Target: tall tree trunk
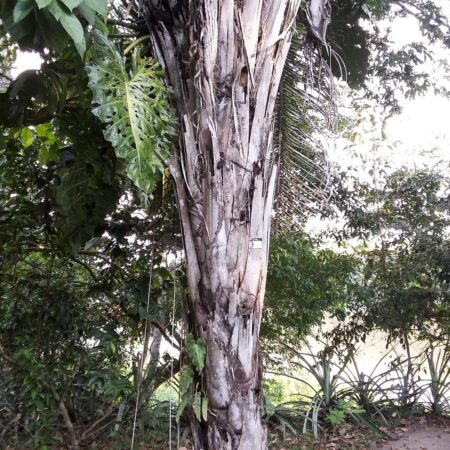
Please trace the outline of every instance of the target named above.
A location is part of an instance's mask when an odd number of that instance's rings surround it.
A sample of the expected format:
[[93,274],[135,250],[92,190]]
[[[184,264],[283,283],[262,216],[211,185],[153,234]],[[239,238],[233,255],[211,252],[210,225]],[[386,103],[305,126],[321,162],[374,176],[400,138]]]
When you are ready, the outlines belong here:
[[165,68],[174,91],[180,125],[179,146],[171,159],[171,172],[176,183],[178,203],[183,230],[191,304],[192,332],[206,342],[206,362],[202,377],[209,403],[207,422],[192,424],[195,449],[224,449],[257,450],[267,448],[265,430],[260,419],[261,385],[261,362],[259,356],[259,333],[267,269],[271,213],[277,169],[272,159],[272,117],[276,95],[287,53],[300,0],[142,0],[151,35],[155,53]]

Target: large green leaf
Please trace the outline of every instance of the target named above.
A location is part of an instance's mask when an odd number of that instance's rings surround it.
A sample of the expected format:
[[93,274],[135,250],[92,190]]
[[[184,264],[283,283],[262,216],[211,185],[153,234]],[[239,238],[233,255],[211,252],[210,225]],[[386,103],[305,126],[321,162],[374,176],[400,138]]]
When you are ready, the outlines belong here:
[[170,91],[165,84],[161,68],[150,59],[140,57],[137,50],[132,57],[129,71],[125,59],[105,36],[98,33],[95,36],[95,51],[92,62],[88,67],[89,85],[94,95],[93,100],[97,106],[93,111],[106,126],[104,133],[106,139],[111,142],[118,156],[126,160],[126,169],[128,177],[147,194],[151,192],[164,171],[170,153],[172,138],[175,134],[173,113],[170,104]]
[[188,334],[186,340],[186,350],[188,354],[191,359],[193,365],[199,373],[203,370],[205,363],[206,353],[206,349],[204,344],[201,339],[195,340],[192,334]]
[[13,14],[13,19],[14,23],[17,23],[22,20],[29,15],[33,8],[33,0],[18,0],[18,1],[14,7]]
[[61,0],[64,5],[71,11],[75,8],[79,6],[82,2],[82,0]]
[[176,422],[178,423],[181,417],[184,410],[188,405],[192,403],[193,399],[192,392],[188,392],[183,395],[179,404],[176,416]]
[[[61,25],[73,41],[77,50],[79,54],[83,57],[86,50],[86,43],[83,28],[79,20],[75,15],[68,12],[64,9],[57,3],[53,2],[48,6],[48,10]],[[76,4],[76,1],[71,3]]]
[[95,22],[96,16],[94,11],[83,2],[78,7],[78,9],[82,15],[88,22],[92,26]]
[[202,400],[201,395],[199,392],[195,392],[193,405],[193,409],[196,417],[199,422],[202,420]]
[[99,14],[104,17],[106,17],[107,11],[107,0],[84,0],[83,4]]
[[50,5],[54,0],[35,0],[36,4],[37,4],[39,9],[45,8],[46,7]]
[[[33,124],[45,122],[51,119],[53,114],[62,112],[65,106],[68,95],[68,75],[60,73],[58,65],[43,65],[40,71],[30,70],[21,73],[10,85],[5,95],[0,98],[0,124],[14,127],[18,127],[24,124]],[[78,85],[71,88],[72,90],[78,87]]]
[[201,405],[202,413],[202,417],[205,422],[208,420],[208,399],[207,397],[203,397],[202,400],[202,407]]
[[23,128],[21,132],[21,142],[25,149],[31,146],[33,142],[34,138],[34,136],[33,131],[28,128]]
[[193,370],[190,365],[186,365],[181,368],[179,378],[179,387],[180,395],[182,396],[192,387],[193,383]]

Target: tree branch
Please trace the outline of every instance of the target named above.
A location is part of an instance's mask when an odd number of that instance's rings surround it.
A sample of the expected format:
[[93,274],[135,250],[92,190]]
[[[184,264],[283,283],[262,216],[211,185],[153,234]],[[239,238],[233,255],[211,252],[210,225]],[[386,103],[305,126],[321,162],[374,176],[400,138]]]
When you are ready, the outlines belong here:
[[89,267],[90,266],[77,258],[73,257],[72,256],[71,260],[77,263],[87,270],[95,282],[98,282],[98,279],[91,268]]
[[[175,348],[179,351],[181,351],[179,344],[181,339],[181,337],[177,335],[177,336],[170,337],[167,333],[164,327],[156,321],[151,321],[150,323],[157,328],[168,342]],[[175,340],[179,341],[176,343],[172,342]]]
[[135,24],[130,23],[120,20],[112,19],[108,19],[107,22],[109,24],[121,26],[125,28],[127,28],[138,31],[140,30],[140,27]]

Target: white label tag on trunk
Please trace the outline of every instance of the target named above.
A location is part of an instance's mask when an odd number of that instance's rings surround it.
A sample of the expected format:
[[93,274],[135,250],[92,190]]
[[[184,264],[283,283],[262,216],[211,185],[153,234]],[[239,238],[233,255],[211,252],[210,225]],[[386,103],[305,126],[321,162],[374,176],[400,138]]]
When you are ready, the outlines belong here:
[[261,249],[262,247],[262,238],[251,238],[249,241],[249,248],[257,249]]

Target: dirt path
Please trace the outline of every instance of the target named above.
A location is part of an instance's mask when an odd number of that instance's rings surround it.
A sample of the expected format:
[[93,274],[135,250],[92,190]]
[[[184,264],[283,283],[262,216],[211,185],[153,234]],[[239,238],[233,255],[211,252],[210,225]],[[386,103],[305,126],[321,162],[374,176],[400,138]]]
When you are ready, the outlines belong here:
[[448,422],[430,422],[418,419],[413,421],[409,420],[404,426],[398,428],[394,433],[395,439],[387,442],[379,443],[376,449],[379,450],[450,450],[450,427]]

